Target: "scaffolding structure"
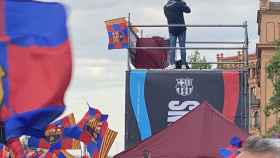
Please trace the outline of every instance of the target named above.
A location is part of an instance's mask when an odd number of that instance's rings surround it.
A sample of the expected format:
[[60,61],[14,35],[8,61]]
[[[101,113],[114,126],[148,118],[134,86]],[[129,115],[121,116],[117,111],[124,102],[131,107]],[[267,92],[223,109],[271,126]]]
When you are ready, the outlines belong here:
[[[197,62],[195,63],[189,62],[189,64],[213,64],[217,65],[219,64],[223,65],[232,64],[240,65],[239,69],[235,71],[241,71],[245,73],[244,80],[245,80],[243,89],[244,89],[243,93],[244,97],[244,108],[245,114],[240,114],[241,119],[244,123],[244,127],[249,130],[249,107],[250,103],[249,96],[248,72],[249,64],[249,43],[248,28],[248,24],[245,20],[241,25],[221,25],[223,24],[215,25],[199,25],[195,24],[185,25],[178,24],[180,25],[133,25],[131,21],[131,16],[129,13],[128,18],[128,32],[129,40],[128,38],[129,43],[128,48],[127,67],[128,71],[132,70],[132,63],[131,56],[136,53],[137,50],[170,50],[175,49],[175,50],[179,49],[179,50],[183,49],[190,50],[234,50],[243,52],[244,56],[243,61],[221,62]],[[198,28],[238,28],[243,30],[243,38],[239,41],[186,41],[186,44],[206,44],[210,46],[198,47],[187,47],[189,46],[183,47],[137,47],[136,44],[137,38],[139,38],[133,28],[167,28],[169,27],[175,27]],[[216,46],[214,47],[210,45],[220,45],[222,44],[231,46],[220,46],[222,47]],[[190,69],[185,71],[191,71]]]

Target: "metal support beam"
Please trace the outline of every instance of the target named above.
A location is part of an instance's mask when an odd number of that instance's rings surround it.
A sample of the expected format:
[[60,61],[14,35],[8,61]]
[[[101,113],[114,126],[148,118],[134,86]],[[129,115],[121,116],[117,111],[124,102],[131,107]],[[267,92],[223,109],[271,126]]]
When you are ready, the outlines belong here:
[[188,64],[217,64],[218,65],[219,64],[224,65],[233,64],[246,65],[246,62],[188,62]]
[[[187,41],[186,44],[241,44],[239,45],[244,44],[245,44],[245,42],[231,41]],[[177,43],[179,43],[178,41]]]
[[235,27],[239,28],[237,27],[242,28],[244,28],[248,25],[242,24],[244,25],[188,25],[178,24],[174,24],[172,25],[129,25],[129,27],[143,27],[141,28],[147,27],[151,28],[156,27],[156,28],[165,27],[190,27],[188,28],[195,27],[205,28],[214,27],[222,27],[226,28],[230,27],[235,28]]

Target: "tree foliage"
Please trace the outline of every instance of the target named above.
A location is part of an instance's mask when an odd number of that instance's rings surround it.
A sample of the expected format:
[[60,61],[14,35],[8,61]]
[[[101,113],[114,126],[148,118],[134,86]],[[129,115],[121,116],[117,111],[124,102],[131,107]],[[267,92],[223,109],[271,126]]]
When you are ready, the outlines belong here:
[[279,137],[280,135],[280,120],[278,120],[276,124],[264,134],[265,139],[266,138]]
[[270,98],[269,103],[265,110],[266,115],[269,116],[273,113],[275,113],[280,112],[280,49],[278,49],[277,53],[274,55],[270,63],[267,67],[267,71],[268,77],[272,82],[274,89],[273,94],[274,95]]
[[201,54],[197,51],[193,52],[195,53],[190,53],[192,54],[188,56],[189,60],[192,64],[191,65],[191,69],[211,69],[212,67],[212,65],[205,62],[207,62],[207,61],[205,56],[201,56]]
[[[273,92],[273,96],[269,99],[269,103],[266,107],[264,111],[266,116],[270,116],[272,114],[280,112],[280,47],[279,47],[277,52],[273,57],[270,63],[267,67],[267,71],[268,77],[272,82],[274,90]],[[276,135],[274,134],[278,134],[279,136],[280,130],[280,119],[279,119],[274,126],[265,133],[265,137],[272,137]]]

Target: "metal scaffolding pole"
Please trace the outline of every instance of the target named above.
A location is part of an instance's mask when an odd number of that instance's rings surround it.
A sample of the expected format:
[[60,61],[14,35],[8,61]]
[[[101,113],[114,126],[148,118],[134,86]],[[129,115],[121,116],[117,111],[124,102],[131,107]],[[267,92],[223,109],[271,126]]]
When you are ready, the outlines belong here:
[[[129,29],[131,29],[129,26],[128,31],[128,48],[127,63],[127,69],[130,70],[131,70],[131,66],[130,65],[131,61],[130,57],[131,51],[131,30]],[[128,24],[130,27],[131,23],[131,13],[129,13],[128,16]]]
[[177,24],[173,24],[171,25],[131,25],[128,27],[143,27],[141,28],[147,27],[151,28],[155,27],[153,28],[168,27],[186,27],[190,28],[193,27],[208,28],[213,27],[211,28],[216,27],[233,28],[246,28],[246,25],[242,24],[244,25],[206,25],[208,24],[204,25],[189,25]]
[[250,115],[248,115],[250,112],[250,107],[249,90],[249,82],[248,84],[249,76],[249,70],[248,72],[249,64],[249,45],[248,28],[248,22],[246,21],[244,22],[245,30],[244,32],[245,36],[245,41],[244,39],[245,46],[243,47],[247,48],[245,50],[245,60],[246,64],[245,71],[246,69],[245,74],[245,86],[244,84],[245,91],[244,89],[245,97],[245,104],[244,102],[245,110],[245,125],[244,125],[246,129],[249,129],[249,120]]
[[243,47],[130,47],[130,49],[146,50],[163,50],[178,49],[196,50],[244,50],[247,48]]
[[231,41],[187,41],[186,44],[241,44],[239,45],[244,44],[245,44],[245,42]]

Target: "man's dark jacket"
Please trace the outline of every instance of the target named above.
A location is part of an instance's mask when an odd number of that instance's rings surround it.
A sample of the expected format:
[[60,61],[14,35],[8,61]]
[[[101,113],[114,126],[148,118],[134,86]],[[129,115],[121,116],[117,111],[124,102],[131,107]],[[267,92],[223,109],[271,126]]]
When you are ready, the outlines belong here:
[[[169,0],[165,6],[164,7],[164,12],[167,19],[169,25],[176,24],[185,24],[185,22],[183,14],[186,13],[190,13],[191,11],[190,7],[188,7],[186,3],[182,0]],[[186,27],[169,27],[169,32],[174,35],[178,35],[183,32],[186,31]]]

